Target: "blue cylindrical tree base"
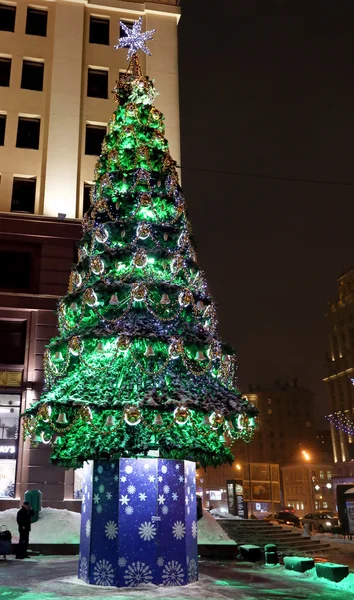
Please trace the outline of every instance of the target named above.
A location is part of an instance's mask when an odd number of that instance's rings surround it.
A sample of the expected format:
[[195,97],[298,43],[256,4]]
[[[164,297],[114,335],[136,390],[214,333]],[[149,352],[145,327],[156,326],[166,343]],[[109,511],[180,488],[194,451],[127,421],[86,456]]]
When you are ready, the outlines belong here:
[[135,587],[149,583],[168,586],[183,586],[198,580],[198,564],[195,462],[154,458],[135,459],[120,459],[113,463],[106,461],[91,461],[84,464],[84,475],[80,545],[79,578],[88,583],[95,585],[123,587]]

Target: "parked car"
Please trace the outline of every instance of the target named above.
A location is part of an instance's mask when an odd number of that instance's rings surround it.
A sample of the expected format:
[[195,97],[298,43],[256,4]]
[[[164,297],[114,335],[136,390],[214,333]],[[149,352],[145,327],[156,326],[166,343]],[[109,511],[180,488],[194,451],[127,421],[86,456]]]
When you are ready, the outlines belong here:
[[301,528],[301,521],[299,517],[297,516],[292,512],[285,511],[281,511],[276,513],[268,515],[265,519],[266,520],[275,521],[281,524],[286,524],[290,525]]
[[318,531],[319,533],[330,532],[334,529],[333,528],[338,526],[338,518],[337,514],[331,511],[325,510],[319,510],[312,513],[308,513],[301,519],[303,523],[310,523],[312,531]]

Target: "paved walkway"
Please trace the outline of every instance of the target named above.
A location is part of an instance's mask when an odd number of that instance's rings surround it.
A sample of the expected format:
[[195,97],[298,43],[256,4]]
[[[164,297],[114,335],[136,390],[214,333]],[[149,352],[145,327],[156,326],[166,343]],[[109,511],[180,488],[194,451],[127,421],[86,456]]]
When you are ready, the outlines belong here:
[[77,561],[71,557],[39,557],[24,561],[9,560],[6,562],[0,561],[0,600],[56,600],[70,598],[105,600],[111,598],[115,600],[227,600],[353,600],[353,593],[334,589],[325,583],[308,581],[292,573],[288,574],[280,567],[268,569],[261,565],[253,565],[246,563],[200,561],[200,581],[187,587],[159,588],[152,586],[136,589],[120,589],[89,586],[79,581],[76,576]]

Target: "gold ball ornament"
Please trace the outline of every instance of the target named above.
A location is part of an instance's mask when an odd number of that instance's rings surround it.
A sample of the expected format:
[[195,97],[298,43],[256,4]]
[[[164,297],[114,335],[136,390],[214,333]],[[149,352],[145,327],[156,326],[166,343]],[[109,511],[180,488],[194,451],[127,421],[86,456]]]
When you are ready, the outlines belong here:
[[147,293],[147,289],[144,283],[134,283],[132,287],[131,294],[132,298],[137,301],[141,301],[145,299]]
[[105,227],[99,227],[95,232],[95,238],[97,242],[102,243],[102,244],[106,242],[109,236],[108,232]]
[[149,225],[145,223],[142,223],[138,225],[137,229],[136,234],[139,239],[146,239],[150,236],[151,230]]
[[103,260],[99,257],[93,257],[90,262],[91,271],[95,274],[97,275],[101,275],[104,271],[104,264]]
[[183,290],[179,295],[179,302],[182,307],[187,307],[193,300],[193,295],[191,291],[189,290]]
[[133,260],[134,265],[138,268],[142,268],[146,266],[148,259],[147,255],[144,249],[143,248],[139,248],[135,254]]
[[125,351],[130,347],[130,340],[128,336],[124,335],[120,335],[117,340],[117,347],[118,351],[124,352]]
[[169,348],[169,354],[172,359],[177,359],[183,352],[184,347],[183,345],[183,341],[180,339],[175,339],[171,344]]
[[183,425],[186,424],[190,416],[190,412],[188,408],[184,406],[182,406],[176,408],[173,414],[174,414],[174,418],[175,422],[179,425]]
[[151,196],[148,194],[147,193],[143,193],[140,199],[140,202],[141,206],[146,207],[150,206],[152,201]]
[[177,274],[184,266],[184,261],[182,256],[180,255],[175,255],[171,263],[171,270],[172,272]]
[[224,420],[224,416],[220,413],[214,412],[209,418],[211,426],[212,429],[217,430],[223,424]]
[[142,414],[139,408],[135,406],[130,406],[125,408],[124,413],[124,419],[127,424],[131,426],[135,426],[139,424],[141,422]]
[[82,298],[82,303],[91,306],[95,306],[97,303],[97,297],[94,291],[90,288],[89,288],[85,290],[85,291]]
[[68,345],[69,351],[75,356],[81,354],[82,348],[82,344],[81,340],[78,336],[74,336],[69,340]]
[[101,213],[105,212],[107,208],[107,204],[105,200],[101,198],[101,199],[98,200],[96,204],[95,202],[95,207],[97,211],[97,212]]

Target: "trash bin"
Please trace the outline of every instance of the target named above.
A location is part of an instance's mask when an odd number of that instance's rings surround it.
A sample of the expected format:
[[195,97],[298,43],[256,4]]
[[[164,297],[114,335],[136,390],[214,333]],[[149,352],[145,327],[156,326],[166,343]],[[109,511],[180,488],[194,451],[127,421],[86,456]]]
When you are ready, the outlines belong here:
[[37,490],[29,490],[27,491],[26,491],[24,496],[24,500],[30,504],[34,512],[34,514],[31,518],[31,523],[33,523],[37,521],[39,517],[39,513],[41,510],[42,495],[41,491]]
[[274,544],[268,544],[264,546],[265,556],[265,560],[266,564],[271,565],[279,564],[278,563],[278,557],[277,546]]

